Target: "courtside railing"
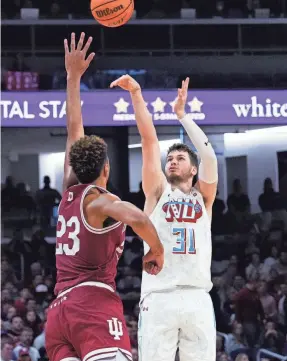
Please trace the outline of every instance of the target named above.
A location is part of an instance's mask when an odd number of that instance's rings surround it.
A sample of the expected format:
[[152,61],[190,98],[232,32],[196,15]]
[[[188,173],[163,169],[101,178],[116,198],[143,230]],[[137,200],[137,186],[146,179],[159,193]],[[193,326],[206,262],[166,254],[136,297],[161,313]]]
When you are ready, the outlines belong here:
[[[110,32],[94,20],[90,19],[59,19],[1,20],[3,38],[10,40],[2,42],[2,53],[14,54],[20,51],[30,55],[43,54],[53,54],[62,53],[62,42],[60,47],[43,46],[41,32],[43,27],[54,27],[61,30],[61,34],[70,27],[74,32],[76,28],[86,31],[90,28],[91,35],[98,37],[99,44],[97,51],[104,55],[133,54],[143,53],[143,55],[159,55],[167,53],[171,55],[186,54],[279,54],[287,54],[287,44],[284,36],[287,25],[287,18],[265,18],[231,19],[216,18],[212,19],[138,19],[132,20],[125,26],[125,30],[131,34],[136,33],[142,27],[162,30],[160,38],[162,42],[155,47],[147,43],[145,48],[140,40],[136,46],[128,41],[122,47],[109,45],[110,37]],[[232,40],[222,43],[222,34],[230,34]],[[19,36],[23,36],[23,41],[16,45],[11,42]],[[206,44],[197,41],[203,37]],[[143,36],[141,30],[139,38]],[[186,42],[183,37],[190,40]],[[197,40],[193,35],[197,34]],[[225,28],[224,33],[220,31]],[[162,28],[166,26],[166,31]]]
[[273,358],[277,359],[281,361],[287,361],[287,356],[283,356],[276,353],[270,351],[266,349],[259,349],[259,350],[256,357],[256,361],[261,361],[261,357],[268,356],[272,357]]

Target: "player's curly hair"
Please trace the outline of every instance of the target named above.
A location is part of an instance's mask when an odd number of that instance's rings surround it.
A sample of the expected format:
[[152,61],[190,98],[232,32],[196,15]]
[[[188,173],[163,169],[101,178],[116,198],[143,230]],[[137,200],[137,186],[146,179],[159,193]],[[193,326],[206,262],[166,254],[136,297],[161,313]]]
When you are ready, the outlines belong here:
[[185,144],[181,143],[176,143],[174,144],[168,148],[167,155],[168,156],[171,152],[178,151],[182,151],[188,153],[188,154],[190,158],[191,164],[197,167],[198,167],[198,162],[199,164],[198,158],[196,153],[190,149],[190,147]]
[[79,182],[83,184],[87,184],[93,182],[99,177],[104,165],[108,158],[107,153],[107,145],[105,141],[101,138],[97,136],[91,135],[93,136],[85,136],[74,143],[71,148],[69,156],[69,162]]

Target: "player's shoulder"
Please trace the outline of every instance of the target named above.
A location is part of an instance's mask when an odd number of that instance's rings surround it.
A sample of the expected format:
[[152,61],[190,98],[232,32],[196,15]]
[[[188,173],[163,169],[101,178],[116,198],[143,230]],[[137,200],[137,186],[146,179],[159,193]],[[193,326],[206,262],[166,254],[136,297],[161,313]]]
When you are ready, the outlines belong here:
[[119,201],[121,200],[118,196],[112,193],[108,192],[106,193],[102,193],[98,196],[101,197],[102,197],[102,199],[110,202]]
[[107,191],[108,192],[98,192],[100,191],[96,188],[94,188],[89,195],[88,199],[87,200],[87,205],[93,207],[91,208],[96,208],[100,206],[102,206],[106,204],[115,202],[116,201],[120,201],[120,198],[114,194]]

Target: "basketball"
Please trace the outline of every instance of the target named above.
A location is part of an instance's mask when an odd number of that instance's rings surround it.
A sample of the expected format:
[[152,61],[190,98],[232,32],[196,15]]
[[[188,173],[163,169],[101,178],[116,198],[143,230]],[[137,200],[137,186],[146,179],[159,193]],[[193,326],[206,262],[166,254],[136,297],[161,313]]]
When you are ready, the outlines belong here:
[[134,0],[91,0],[91,6],[90,4],[92,14],[95,19],[101,24],[107,27],[118,27],[123,25],[128,22],[132,15],[134,10]]

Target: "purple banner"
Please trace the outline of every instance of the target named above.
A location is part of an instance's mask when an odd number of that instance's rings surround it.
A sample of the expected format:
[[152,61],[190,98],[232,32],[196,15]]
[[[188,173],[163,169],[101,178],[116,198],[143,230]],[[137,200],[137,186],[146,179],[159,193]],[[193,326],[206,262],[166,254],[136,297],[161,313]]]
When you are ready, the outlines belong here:
[[[190,90],[185,112],[192,114],[194,120],[200,125],[247,125],[251,124],[258,125],[287,125],[287,90],[250,90],[242,91],[232,90],[228,91],[214,90],[207,91],[195,90]],[[2,127],[50,127],[65,126],[66,120],[65,92],[2,92],[1,109]],[[106,91],[83,92],[81,96],[83,117],[85,126],[120,126],[135,125],[135,119],[129,94],[123,91],[105,90]],[[156,125],[179,125],[173,110],[173,106],[178,90],[159,90],[157,91],[144,91],[144,97]]]

